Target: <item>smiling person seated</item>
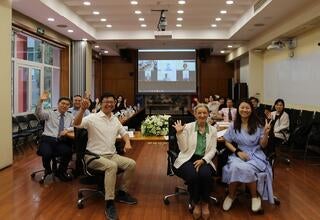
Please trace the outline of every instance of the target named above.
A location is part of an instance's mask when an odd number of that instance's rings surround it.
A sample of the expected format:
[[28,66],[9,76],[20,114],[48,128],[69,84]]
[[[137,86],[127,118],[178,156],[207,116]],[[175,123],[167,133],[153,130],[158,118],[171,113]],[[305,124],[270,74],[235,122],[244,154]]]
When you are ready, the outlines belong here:
[[[268,138],[271,122],[265,122],[265,127],[263,128],[253,109],[252,103],[247,100],[240,101],[235,121],[230,125],[224,136],[226,146],[233,154],[229,156],[227,164],[223,168],[222,182],[229,184],[228,188],[229,192],[223,203],[223,210],[228,211],[231,207],[236,195],[236,190],[241,183],[245,183],[249,190],[252,198],[251,205],[251,210],[256,213],[262,209],[261,198],[265,200],[269,200],[270,203],[274,203],[272,183],[272,168],[262,149],[266,147],[268,143]],[[267,175],[259,175],[264,172]],[[237,144],[237,147],[233,144]]]
[[209,110],[206,104],[200,103],[194,109],[196,121],[188,124],[182,125],[179,119],[173,126],[176,130],[176,135],[180,152],[174,164],[176,170],[175,173],[186,181],[191,200],[195,205],[193,212],[194,219],[199,219],[202,214],[203,219],[209,219],[210,215],[209,206],[210,194],[212,186],[213,176],[216,170],[212,160],[216,153],[217,137],[217,129],[207,123],[207,119],[209,115]]
[[[88,137],[87,150],[101,157],[92,161],[88,166],[92,169],[100,170],[105,172],[104,182],[106,206],[105,211],[106,217],[109,219],[117,219],[118,215],[115,207],[114,200],[128,204],[136,204],[137,200],[128,193],[129,187],[133,179],[136,165],[135,161],[127,157],[122,156],[117,153],[115,145],[116,138],[120,134],[124,141],[125,141],[124,152],[130,151],[131,147],[129,136],[116,116],[111,112],[115,109],[116,100],[114,95],[109,93],[104,93],[101,97],[101,109],[98,113],[92,114],[83,118],[84,111],[89,107],[89,103],[87,99],[83,99],[79,113],[74,120],[74,126],[87,129],[88,133]],[[123,169],[122,184],[116,194],[115,189],[118,169]],[[86,163],[95,156],[85,155]]]
[[55,110],[50,109],[44,110],[43,107],[43,102],[48,99],[49,95],[47,92],[44,92],[40,98],[38,103],[36,107],[36,114],[40,120],[44,120],[45,122],[44,131],[40,139],[39,145],[38,154],[42,156],[42,160],[45,171],[45,176],[52,173],[51,162],[52,159],[57,156],[60,156],[61,158],[58,169],[55,174],[61,181],[70,181],[72,178],[66,171],[72,156],[72,140],[64,137],[69,133],[67,132],[73,131],[72,124],[73,116],[68,110],[70,103],[70,99],[66,97],[61,97],[58,101],[58,108]]

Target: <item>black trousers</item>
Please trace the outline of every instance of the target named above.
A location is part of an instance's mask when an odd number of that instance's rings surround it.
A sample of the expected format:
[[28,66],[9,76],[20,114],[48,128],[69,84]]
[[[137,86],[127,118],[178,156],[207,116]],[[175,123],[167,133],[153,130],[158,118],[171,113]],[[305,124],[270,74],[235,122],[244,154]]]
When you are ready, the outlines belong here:
[[61,159],[59,164],[58,171],[63,172],[65,172],[72,157],[72,141],[68,139],[60,139],[48,136],[42,136],[40,140],[40,145],[37,154],[43,157],[42,158],[43,165],[47,172],[51,172],[52,171],[51,166],[51,160],[55,157],[60,157]]
[[177,169],[175,169],[175,174],[185,180],[186,183],[188,187],[188,191],[190,195],[191,200],[196,204],[200,202],[201,201],[205,202],[209,202],[211,190],[213,186],[213,175],[215,174],[215,170],[213,168],[210,164],[203,164],[200,168],[198,172],[197,173],[193,163],[195,163],[193,162],[202,158],[202,156],[194,155],[190,160],[186,162]]

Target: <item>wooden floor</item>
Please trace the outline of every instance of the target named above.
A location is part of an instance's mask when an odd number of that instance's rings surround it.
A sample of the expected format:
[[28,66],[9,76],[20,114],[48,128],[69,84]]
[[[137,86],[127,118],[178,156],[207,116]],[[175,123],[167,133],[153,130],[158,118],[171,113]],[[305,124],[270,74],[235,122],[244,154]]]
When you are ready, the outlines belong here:
[[[84,209],[79,210],[76,205],[78,188],[82,187],[77,179],[67,183],[56,181],[49,181],[43,186],[30,178],[31,172],[42,167],[40,158],[35,154],[35,150],[28,148],[23,153],[16,156],[12,166],[0,171],[0,219],[42,219],[47,220],[55,219],[64,220],[75,219],[79,220],[84,219],[105,219],[104,212],[104,199],[98,197],[86,203]],[[137,164],[136,178],[130,191],[139,200],[137,205],[131,206],[117,203],[120,220],[155,220],[159,219],[178,220],[187,220],[192,218],[187,209],[185,196],[177,199],[172,199],[170,205],[164,205],[162,199],[165,194],[173,192],[175,185],[183,184],[178,178],[166,176],[167,161],[166,157],[167,143],[143,143],[133,143],[134,149],[128,156],[136,160]],[[276,166],[274,188],[275,193],[281,200],[281,206],[274,206],[263,202],[264,215],[255,215],[250,212],[250,199],[242,198],[235,202],[233,208],[228,212],[223,212],[220,205],[211,205],[211,219],[295,219],[320,220],[320,166],[315,166],[301,160],[294,159],[290,166],[281,163]],[[224,195],[224,187],[219,183],[216,188],[216,194],[222,199]]]

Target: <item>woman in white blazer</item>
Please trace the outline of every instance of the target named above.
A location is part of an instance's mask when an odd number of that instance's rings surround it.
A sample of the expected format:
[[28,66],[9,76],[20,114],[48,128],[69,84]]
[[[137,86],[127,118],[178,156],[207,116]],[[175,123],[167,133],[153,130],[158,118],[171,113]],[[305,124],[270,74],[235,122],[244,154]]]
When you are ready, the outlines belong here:
[[200,103],[194,109],[196,121],[188,124],[182,125],[180,121],[175,122],[173,126],[176,130],[177,140],[180,152],[174,164],[176,171],[176,175],[182,178],[186,181],[191,200],[195,205],[193,212],[194,219],[198,219],[202,215],[202,219],[207,219],[210,217],[209,204],[210,194],[212,186],[212,177],[216,171],[215,167],[212,160],[216,152],[217,136],[217,132],[215,128],[207,123],[207,119],[209,115],[209,110],[207,104]]
[[274,134],[276,143],[287,142],[289,138],[289,127],[290,125],[289,118],[288,114],[284,111],[285,105],[284,100],[282,99],[277,99],[274,104],[275,111],[271,112],[271,118],[274,124],[273,129]]

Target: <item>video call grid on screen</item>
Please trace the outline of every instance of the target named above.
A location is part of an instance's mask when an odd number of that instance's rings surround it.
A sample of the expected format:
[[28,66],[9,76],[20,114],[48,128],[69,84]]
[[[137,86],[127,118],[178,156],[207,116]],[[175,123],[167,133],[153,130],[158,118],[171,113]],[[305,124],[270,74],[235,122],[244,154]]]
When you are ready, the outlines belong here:
[[139,50],[138,59],[138,92],[141,93],[196,93],[196,52],[193,48],[188,50]]

